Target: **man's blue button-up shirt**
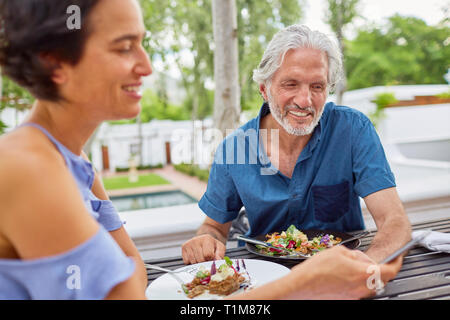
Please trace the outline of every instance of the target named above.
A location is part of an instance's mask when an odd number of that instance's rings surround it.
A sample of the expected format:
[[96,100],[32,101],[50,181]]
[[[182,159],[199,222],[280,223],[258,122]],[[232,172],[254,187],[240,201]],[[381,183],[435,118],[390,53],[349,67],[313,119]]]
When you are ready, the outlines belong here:
[[264,103],[258,116],[247,123],[225,139],[218,148],[210,173],[207,190],[199,202],[199,207],[211,218],[220,223],[225,223],[235,219],[244,205],[250,226],[247,236],[254,236],[287,229],[292,223],[300,229],[324,229],[342,231],[360,230],[365,228],[360,205],[360,198],[380,190],[395,186],[395,181],[379,138],[371,122],[363,113],[348,107],[338,106],[330,102],[325,105],[323,114],[309,141],[299,156],[291,178],[287,177],[273,167],[264,150],[260,135],[259,127],[261,118],[270,113],[268,105]]

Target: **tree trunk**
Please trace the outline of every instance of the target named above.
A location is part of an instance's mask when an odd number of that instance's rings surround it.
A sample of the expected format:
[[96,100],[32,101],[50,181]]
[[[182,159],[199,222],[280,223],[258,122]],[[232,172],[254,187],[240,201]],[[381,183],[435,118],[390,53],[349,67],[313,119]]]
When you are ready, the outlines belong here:
[[[343,58],[344,60],[344,44],[343,27],[344,25],[342,7],[342,3],[338,1],[337,19],[336,28],[335,32],[337,37],[339,47],[342,53]],[[346,90],[346,79],[344,67],[344,61],[342,61],[343,65],[342,64],[343,72],[343,78],[339,80],[336,86],[336,105],[342,105],[343,99],[343,95]]]
[[194,93],[192,105],[192,112],[191,116],[192,124],[192,130],[191,151],[191,164],[196,164],[196,154],[197,150],[196,141],[196,123],[198,111],[198,104],[199,104],[197,95]]
[[[330,26],[335,33],[344,58],[346,54],[343,31],[345,26],[352,22],[353,19],[358,16],[357,7],[360,0],[328,0],[328,12],[326,21]],[[347,88],[347,83],[345,67],[345,58],[343,64],[343,77],[336,85],[335,91],[336,97],[336,104],[341,105],[343,102],[343,96]]]
[[213,118],[215,127],[221,131],[224,137],[227,130],[238,128],[239,123],[240,109],[240,90],[239,86],[238,57],[237,16],[235,0],[213,0],[212,5],[213,28],[214,34],[215,51],[214,56],[214,78],[215,84],[214,107],[214,114]]
[[139,143],[138,154],[138,166],[142,166],[143,164],[143,141],[142,126],[142,122],[141,113],[139,113],[136,120],[137,120],[138,132],[138,139]]
[[[343,60],[342,71],[342,78],[336,85],[336,104],[338,105],[342,105],[343,101],[343,96],[347,89],[347,81],[346,77],[345,64]],[[345,57],[345,49],[344,47],[342,29],[340,29],[338,33],[338,41],[343,57]]]

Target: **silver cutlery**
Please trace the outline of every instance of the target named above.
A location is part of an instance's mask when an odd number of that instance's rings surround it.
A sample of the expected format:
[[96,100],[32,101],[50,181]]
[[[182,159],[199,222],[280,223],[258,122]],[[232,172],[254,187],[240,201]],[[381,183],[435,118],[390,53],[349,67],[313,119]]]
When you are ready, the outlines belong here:
[[172,270],[157,266],[158,265],[146,264],[144,262],[145,267],[149,268],[147,269],[152,269],[168,273],[181,273],[185,272],[186,273],[190,273],[194,268],[185,269],[177,270]]
[[190,274],[189,271],[182,269],[184,270],[172,270],[160,267],[156,265],[149,264],[145,264],[144,262],[144,266],[149,269],[152,269],[165,272],[169,274],[171,276],[181,285],[182,291],[186,294],[187,294],[187,290],[185,282],[176,274],[179,273],[186,273]]
[[366,236],[370,234],[370,231],[367,231],[367,230],[363,232],[353,236],[347,239],[342,241],[338,244],[336,245],[341,245],[347,243],[361,238]]

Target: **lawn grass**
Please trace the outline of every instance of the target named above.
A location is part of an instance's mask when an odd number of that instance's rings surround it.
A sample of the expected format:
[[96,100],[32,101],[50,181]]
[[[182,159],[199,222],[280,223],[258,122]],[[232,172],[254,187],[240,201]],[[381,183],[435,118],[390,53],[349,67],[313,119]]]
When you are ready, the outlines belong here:
[[107,177],[103,178],[103,183],[106,190],[113,190],[120,189],[133,188],[147,186],[161,185],[170,184],[167,180],[157,175],[152,173],[144,174],[139,175],[138,181],[134,183],[130,183],[129,180],[128,175],[119,176],[115,177]]

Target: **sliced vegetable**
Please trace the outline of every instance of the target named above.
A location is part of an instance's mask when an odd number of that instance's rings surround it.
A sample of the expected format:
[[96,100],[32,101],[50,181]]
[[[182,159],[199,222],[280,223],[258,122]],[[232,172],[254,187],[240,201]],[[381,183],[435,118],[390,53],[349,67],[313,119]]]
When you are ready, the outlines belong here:
[[287,248],[294,248],[296,244],[297,243],[293,240],[290,240],[288,244]]
[[184,284],[181,286],[183,291],[184,291],[185,294],[189,294],[189,291],[186,285]]
[[210,275],[206,272],[202,271],[198,271],[196,275],[196,277],[201,279],[204,278],[208,277]]
[[295,225],[292,224],[286,231],[286,234],[291,234],[291,235],[295,233],[295,231],[299,231],[298,230],[295,226]]
[[211,266],[210,275],[212,275],[216,274],[216,265],[214,260]]
[[233,263],[232,262],[230,258],[226,256],[225,255],[224,259],[226,263],[228,266],[232,266]]
[[210,282],[211,277],[209,276],[206,277],[200,281],[201,284],[206,285]]

